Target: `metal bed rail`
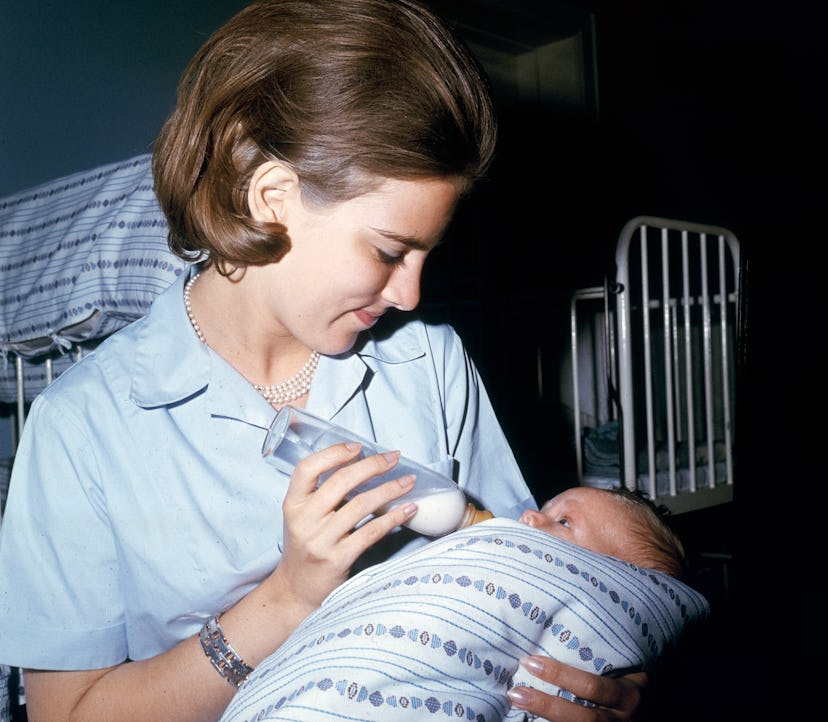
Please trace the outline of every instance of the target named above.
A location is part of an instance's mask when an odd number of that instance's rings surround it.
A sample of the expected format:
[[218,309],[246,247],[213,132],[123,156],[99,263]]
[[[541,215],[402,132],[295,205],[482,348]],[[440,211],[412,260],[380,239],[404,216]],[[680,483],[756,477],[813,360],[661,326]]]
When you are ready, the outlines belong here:
[[[674,513],[732,500],[733,482],[735,371],[734,339],[739,327],[740,243],[731,231],[720,227],[644,216],[633,219],[623,227],[616,249],[617,333],[619,373],[619,399],[622,411],[622,462],[624,484],[629,488],[642,487],[652,499],[663,498]],[[682,441],[687,447],[689,490],[681,494],[677,480],[677,447]],[[668,491],[658,489],[656,451],[666,444]],[[725,483],[717,483],[716,457],[724,453]],[[706,447],[705,464],[697,464],[697,448]],[[646,448],[646,469],[640,469],[640,448]]]

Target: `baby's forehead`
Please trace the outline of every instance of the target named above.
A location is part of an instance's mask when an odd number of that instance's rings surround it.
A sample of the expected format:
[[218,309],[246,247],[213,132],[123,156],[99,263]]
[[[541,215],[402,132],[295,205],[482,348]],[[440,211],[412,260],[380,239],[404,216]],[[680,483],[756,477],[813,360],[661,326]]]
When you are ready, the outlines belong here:
[[574,487],[566,489],[550,499],[543,505],[542,509],[550,508],[565,505],[579,505],[583,503],[590,503],[591,499],[595,498],[595,492],[600,492],[601,497],[605,495],[603,491],[590,487]]
[[554,513],[581,514],[598,513],[612,510],[614,515],[624,511],[632,514],[633,510],[625,503],[623,498],[606,490],[593,487],[573,487],[562,492],[548,500],[541,508],[541,512],[547,514]]

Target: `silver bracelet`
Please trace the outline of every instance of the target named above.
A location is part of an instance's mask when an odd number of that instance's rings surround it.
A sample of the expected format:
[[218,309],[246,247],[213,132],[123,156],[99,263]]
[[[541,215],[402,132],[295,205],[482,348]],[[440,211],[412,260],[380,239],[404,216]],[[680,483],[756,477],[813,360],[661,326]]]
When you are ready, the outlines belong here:
[[220,626],[217,616],[208,620],[202,628],[199,635],[202,648],[214,667],[233,687],[238,688],[246,679],[253,669],[242,660],[240,656],[227,641]]

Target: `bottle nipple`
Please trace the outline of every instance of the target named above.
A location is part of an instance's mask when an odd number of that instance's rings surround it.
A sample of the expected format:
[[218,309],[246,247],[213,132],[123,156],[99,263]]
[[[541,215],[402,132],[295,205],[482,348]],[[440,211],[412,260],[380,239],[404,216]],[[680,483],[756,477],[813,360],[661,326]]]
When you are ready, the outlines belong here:
[[473,503],[469,502],[467,505],[463,519],[457,528],[459,529],[467,527],[489,519],[494,518],[494,516],[490,511],[477,509],[477,508]]

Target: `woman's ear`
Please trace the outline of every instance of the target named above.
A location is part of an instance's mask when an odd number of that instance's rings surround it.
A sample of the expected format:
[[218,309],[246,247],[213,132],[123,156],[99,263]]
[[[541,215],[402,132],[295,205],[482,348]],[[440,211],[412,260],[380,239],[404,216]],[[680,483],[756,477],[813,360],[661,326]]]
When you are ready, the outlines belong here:
[[252,218],[257,221],[270,223],[279,222],[284,223],[285,211],[285,205],[290,202],[292,198],[298,197],[299,179],[295,172],[288,166],[278,161],[268,161],[257,167],[252,175],[248,191],[248,204]]

